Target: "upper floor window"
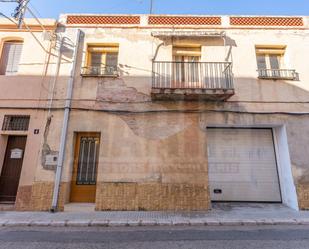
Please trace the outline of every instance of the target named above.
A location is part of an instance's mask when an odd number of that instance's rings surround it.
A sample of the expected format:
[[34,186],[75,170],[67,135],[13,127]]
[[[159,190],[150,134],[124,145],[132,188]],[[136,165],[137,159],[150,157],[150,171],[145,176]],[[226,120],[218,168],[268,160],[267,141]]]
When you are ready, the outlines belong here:
[[19,41],[6,41],[8,42],[4,42],[1,55],[0,62],[0,75],[15,75],[17,74],[21,56],[23,44],[23,42]]
[[118,74],[118,56],[119,46],[117,45],[111,44],[113,45],[88,45],[87,52],[87,65],[83,70],[82,74],[84,75],[97,76],[117,76]]
[[172,79],[171,83],[173,88],[193,88],[193,86],[200,84],[201,78],[200,69],[200,65],[199,63],[201,59],[201,46],[173,46],[173,62],[174,63],[170,64],[172,68],[171,73]]
[[286,69],[284,63],[284,57],[286,46],[284,45],[277,45],[273,46],[265,45],[257,45],[256,48],[257,67],[258,67],[259,78],[268,79],[281,79],[296,80],[298,79],[298,75],[295,70],[290,69]]
[[201,46],[197,45],[198,46],[174,46],[173,49],[173,60],[179,62],[199,62],[201,58]]

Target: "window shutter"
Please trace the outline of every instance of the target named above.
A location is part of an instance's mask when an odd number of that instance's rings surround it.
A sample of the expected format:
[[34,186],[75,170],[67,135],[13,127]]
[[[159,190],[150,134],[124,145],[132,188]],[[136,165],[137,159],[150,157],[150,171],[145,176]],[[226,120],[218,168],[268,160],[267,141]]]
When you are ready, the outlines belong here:
[[201,47],[184,47],[174,46],[173,49],[173,55],[176,56],[201,56]]
[[110,67],[117,68],[118,62],[118,54],[116,53],[107,53],[106,56],[106,65]]
[[4,75],[15,75],[18,71],[19,64],[21,56],[23,43],[18,42],[5,42],[3,47],[3,51],[1,57],[0,69],[0,73]]
[[269,55],[270,65],[271,69],[280,69],[280,67],[279,56],[275,55]]
[[102,53],[91,53],[91,66],[94,67],[101,67],[102,63]]
[[267,69],[266,60],[265,55],[257,55],[257,59],[258,69]]

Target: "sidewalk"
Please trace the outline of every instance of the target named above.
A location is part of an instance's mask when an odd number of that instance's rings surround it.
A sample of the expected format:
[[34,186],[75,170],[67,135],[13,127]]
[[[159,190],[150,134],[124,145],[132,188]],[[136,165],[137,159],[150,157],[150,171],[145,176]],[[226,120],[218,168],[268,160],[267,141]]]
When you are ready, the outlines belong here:
[[309,225],[309,211],[302,211],[298,212],[290,209],[279,204],[214,204],[212,210],[208,212],[155,212],[151,211],[147,212],[144,211],[134,212],[125,211],[121,212],[105,211],[107,212],[95,212],[88,209],[80,210],[80,208],[70,208],[70,211],[56,213],[40,212],[0,212],[0,226],[10,227],[15,226],[74,226],[78,227],[89,226],[135,226],[176,225],[187,225],[196,226],[213,225],[213,226],[222,225]]

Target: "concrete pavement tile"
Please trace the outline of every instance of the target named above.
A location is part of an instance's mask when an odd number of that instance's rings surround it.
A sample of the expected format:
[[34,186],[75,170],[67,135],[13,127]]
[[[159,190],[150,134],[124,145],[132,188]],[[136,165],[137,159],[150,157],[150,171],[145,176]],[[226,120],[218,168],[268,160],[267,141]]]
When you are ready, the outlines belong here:
[[220,225],[220,221],[216,219],[208,219],[205,221],[205,225],[210,226],[219,226]]
[[89,220],[68,220],[66,224],[66,226],[75,227],[86,227],[90,225],[91,221]]
[[221,220],[220,221],[220,225],[229,226],[238,226],[243,224],[241,220],[231,220],[233,219],[229,220],[223,220],[225,219]]
[[294,225],[298,223],[296,220],[297,219],[273,219],[275,225]]
[[13,227],[26,226],[30,226],[31,222],[32,221],[9,221],[4,225],[7,227]]
[[273,219],[256,219],[256,224],[259,225],[273,225],[274,223]]
[[256,220],[252,219],[244,219],[242,220],[241,220],[243,225],[257,225],[257,224]]
[[203,226],[207,223],[203,220],[197,219],[190,219],[190,221],[189,221],[191,226]]
[[157,225],[157,221],[155,220],[142,220],[141,222],[141,226],[153,226]]
[[161,220],[157,220],[157,225],[162,226],[168,226],[172,225],[172,221],[169,219],[159,219]]
[[109,221],[107,220],[93,220],[92,222],[91,220],[90,226],[96,226],[107,227],[109,225]]
[[30,224],[30,226],[49,226],[51,223],[51,221],[32,221]]
[[296,218],[297,223],[301,225],[309,225],[309,219],[303,218],[298,218],[297,220]]
[[110,220],[108,226],[112,227],[117,226],[128,226],[128,221],[126,220]]
[[140,226],[141,225],[141,221],[139,220],[129,220],[128,223],[129,226]]
[[172,222],[173,225],[178,226],[183,226],[190,225],[190,224],[189,220],[183,219],[173,219]]
[[5,220],[1,220],[0,223],[0,227],[2,226],[6,226],[4,225],[9,221]]
[[50,226],[55,227],[62,227],[66,226],[66,224],[67,222],[63,220],[64,221],[52,221],[50,224]]

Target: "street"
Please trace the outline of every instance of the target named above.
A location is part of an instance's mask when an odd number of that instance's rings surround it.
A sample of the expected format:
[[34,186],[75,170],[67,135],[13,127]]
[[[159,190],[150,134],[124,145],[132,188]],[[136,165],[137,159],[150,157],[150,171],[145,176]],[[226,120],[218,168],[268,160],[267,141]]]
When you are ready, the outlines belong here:
[[144,248],[151,249],[179,249],[197,249],[201,248],[206,249],[210,248],[225,249],[269,248],[274,249],[302,249],[309,248],[309,226],[278,226],[216,226],[192,227],[188,226],[184,227],[180,226],[172,227],[165,226],[149,227],[101,227],[75,228],[69,227],[24,227],[16,228],[4,227],[0,229],[0,248],[29,249],[39,248],[44,249],[54,248],[61,249],[97,249],[95,248],[122,249]]

